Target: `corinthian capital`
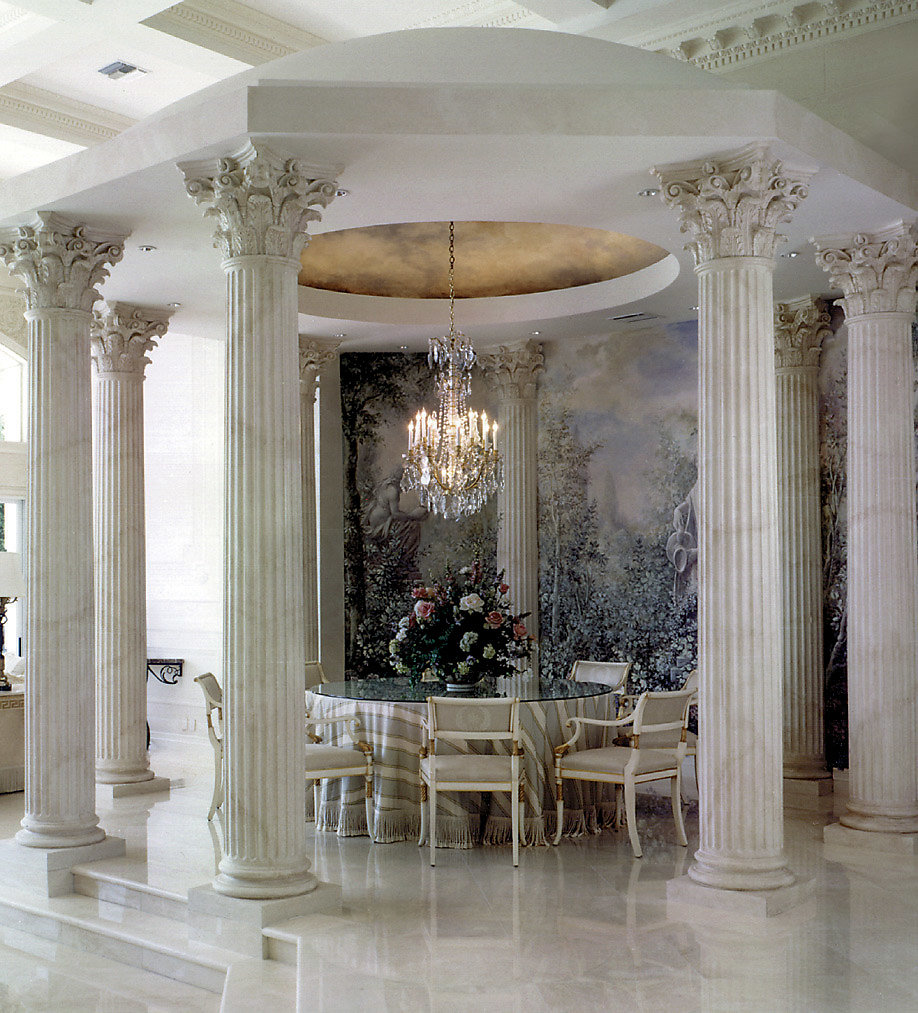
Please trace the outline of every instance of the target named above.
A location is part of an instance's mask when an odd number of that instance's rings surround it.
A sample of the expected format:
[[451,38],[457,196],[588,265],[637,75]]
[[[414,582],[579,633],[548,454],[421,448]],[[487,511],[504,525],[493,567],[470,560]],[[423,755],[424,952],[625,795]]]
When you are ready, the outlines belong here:
[[783,165],[760,146],[750,146],[734,154],[701,162],[655,168],[654,172],[661,180],[665,203],[678,210],[681,218],[680,230],[690,234],[693,240],[685,245],[693,254],[696,266],[717,258],[750,256],[774,258],[778,237],[775,230],[778,224],[789,220],[798,205],[807,195],[807,184],[811,174],[803,171],[785,172]]
[[321,219],[321,212],[315,208],[325,208],[336,194],[336,182],[296,158],[281,156],[263,145],[250,142],[242,152],[214,161],[180,164],[179,168],[184,174],[186,191],[204,210],[204,215],[217,217],[219,225],[214,234],[214,244],[227,259],[235,256],[268,255],[297,260],[308,239],[307,224]]
[[917,283],[918,279],[918,255],[915,237],[910,226],[901,223],[888,229],[868,234],[858,234],[845,237],[828,237],[813,239],[817,249],[817,262],[829,275],[831,284],[841,289],[844,296],[842,303],[847,318],[870,313],[891,312],[915,313]]
[[146,365],[151,361],[145,354],[158,345],[154,339],[165,335],[171,314],[170,310],[146,309],[116,301],[95,310],[91,327],[92,357],[97,373],[127,373],[142,376]]
[[299,362],[301,385],[303,393],[310,402],[314,401],[319,374],[325,365],[334,357],[341,342],[337,341],[318,341],[303,335],[299,335]]
[[490,351],[477,354],[477,361],[482,369],[493,381],[499,397],[501,401],[526,400],[535,400],[538,375],[542,370],[545,362],[540,343],[529,341],[525,341],[518,344],[498,347]]
[[809,367],[815,369],[818,365],[824,339],[831,334],[831,318],[823,301],[808,295],[788,302],[776,303],[774,320],[776,367]]
[[78,224],[55,213],[40,212],[28,224],[0,229],[0,257],[12,273],[25,281],[26,287],[22,290],[29,310],[55,308],[91,311],[93,304],[101,296],[95,287],[109,275],[105,265],[118,263],[123,255],[123,245],[126,235],[100,231]]

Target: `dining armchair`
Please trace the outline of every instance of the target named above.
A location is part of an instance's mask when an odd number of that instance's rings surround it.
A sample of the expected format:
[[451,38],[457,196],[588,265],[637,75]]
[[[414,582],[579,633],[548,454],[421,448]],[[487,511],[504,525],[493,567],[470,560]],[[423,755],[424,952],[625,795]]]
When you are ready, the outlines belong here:
[[[686,734],[689,706],[695,691],[690,688],[669,692],[645,692],[640,695],[633,710],[625,717],[609,720],[574,717],[566,723],[574,731],[570,739],[555,748],[555,768],[557,827],[553,843],[559,842],[563,825],[563,799],[562,786],[565,779],[577,779],[612,784],[623,788],[629,838],[636,858],[643,856],[635,816],[636,785],[669,779],[677,842],[682,846],[687,846],[681,806],[681,766],[686,753]],[[574,749],[586,725],[628,730],[629,744],[578,750]]]
[[[359,719],[351,717],[312,719],[307,710],[306,721],[306,730],[308,741],[305,747],[305,776],[313,781],[315,819],[318,826],[320,800],[319,795],[319,782],[324,779],[362,776],[364,780],[365,806],[368,836],[375,842],[375,824],[373,810],[373,777],[374,773],[372,747],[357,736],[361,726]],[[331,745],[324,742],[314,729],[343,724],[355,748]]]
[[[426,741],[419,754],[421,832],[418,843],[421,847],[429,838],[431,867],[435,865],[437,832],[437,796],[440,791],[458,792],[508,791],[510,795],[513,866],[518,867],[520,830],[524,805],[524,774],[522,768],[523,751],[520,745],[519,698],[458,699],[447,697],[428,697],[424,733]],[[467,751],[470,743],[510,743],[510,754],[461,752],[445,753],[439,748],[442,742]]]
[[[698,734],[687,728],[686,737],[686,755],[693,758],[696,787],[700,796],[700,777],[698,751]],[[690,702],[690,709],[698,706],[699,679],[698,670],[694,669],[689,675],[682,689],[690,689],[694,692]]]
[[224,763],[223,722],[223,695],[222,688],[214,675],[207,671],[193,680],[200,686],[205,699],[207,731],[214,753],[215,767],[213,795],[207,818],[210,822],[214,815],[224,802],[224,782],[223,767]]
[[624,702],[627,698],[628,688],[628,679],[633,662],[603,662],[579,659],[574,661],[569,678],[575,681],[597,683],[609,686],[616,695],[616,717],[622,717],[625,709]]

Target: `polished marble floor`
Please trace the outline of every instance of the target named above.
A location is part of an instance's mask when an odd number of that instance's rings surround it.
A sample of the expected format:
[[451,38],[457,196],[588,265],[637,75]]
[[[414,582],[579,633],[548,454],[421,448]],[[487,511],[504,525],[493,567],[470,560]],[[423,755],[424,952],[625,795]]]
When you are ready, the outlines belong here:
[[[787,850],[795,872],[816,879],[816,898],[789,915],[751,924],[722,913],[704,918],[666,907],[665,882],[685,869],[697,837],[697,814],[688,812],[689,852],[674,845],[671,820],[646,804],[639,822],[646,857],[633,860],[626,833],[610,832],[562,842],[559,848],[526,848],[514,873],[508,847],[439,852],[437,869],[430,869],[424,850],[410,843],[371,846],[367,839],[308,833],[318,877],[343,886],[344,909],[338,914],[313,916],[299,924],[299,970],[291,973],[285,993],[265,996],[263,1010],[330,1011],[585,1011],[833,1011],[918,1011],[918,859],[826,855],[820,832],[827,817],[787,814]],[[220,830],[205,821],[213,763],[204,743],[185,741],[154,745],[153,764],[157,772],[176,779],[170,795],[141,796],[98,804],[104,827],[128,842],[123,875],[179,892],[210,879],[219,850]],[[219,1010],[221,997],[149,973],[0,927],[0,1013],[46,1010],[70,1013]],[[0,796],[0,839],[13,835],[22,811],[22,794]]]

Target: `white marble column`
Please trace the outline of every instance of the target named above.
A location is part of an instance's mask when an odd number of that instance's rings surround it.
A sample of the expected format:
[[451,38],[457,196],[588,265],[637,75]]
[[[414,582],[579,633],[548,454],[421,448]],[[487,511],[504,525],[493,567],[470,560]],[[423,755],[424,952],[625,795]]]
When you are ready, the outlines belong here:
[[537,489],[538,447],[537,411],[537,381],[545,360],[538,342],[525,341],[478,354],[478,363],[489,377],[498,396],[498,449],[502,459],[504,482],[498,494],[498,526],[497,567],[504,572],[515,611],[531,613],[525,621],[530,632],[537,640],[539,631],[539,579]]
[[307,686],[315,684],[319,679],[317,672],[308,670],[311,664],[321,661],[319,615],[317,515],[315,405],[320,373],[323,367],[336,353],[340,342],[321,342],[299,335],[299,346],[303,480],[304,607],[305,627],[305,648],[307,668]]
[[783,750],[785,779],[810,781],[829,780],[824,751],[821,520],[819,481],[818,381],[819,359],[824,338],[830,334],[830,317],[821,301],[808,296],[775,306],[775,339],[778,501],[783,625],[784,690],[783,695]]
[[115,264],[122,258],[124,237],[78,225],[54,214],[41,213],[27,226],[0,231],[0,255],[12,272],[25,280],[29,337],[29,426],[27,522],[26,743],[25,815],[16,841],[35,848],[77,847],[104,841],[95,810],[94,747],[94,642],[90,326],[92,305],[100,297],[95,286],[107,276],[106,264]]
[[848,634],[849,800],[839,825],[825,828],[825,841],[914,853],[918,848],[918,753],[916,749],[916,695],[918,691],[918,593],[911,326],[915,315],[918,262],[915,239],[908,226],[902,225],[872,234],[815,240],[819,262],[842,291],[848,334]]
[[[774,892],[795,882],[783,851],[781,586],[778,539],[777,467],[772,277],[778,224],[788,219],[806,194],[805,173],[788,173],[764,148],[754,147],[701,163],[658,168],[666,203],[680,213],[682,231],[689,233],[699,282],[699,536],[700,844],[688,879],[671,882],[669,896],[698,885],[732,891]],[[774,913],[779,902],[763,901],[761,913]]]
[[304,739],[303,492],[297,317],[297,276],[307,225],[334,196],[336,185],[296,159],[282,157],[255,142],[239,154],[214,162],[182,165],[188,193],[219,223],[214,237],[225,258],[228,315],[226,393],[224,673],[226,760],[226,842],[213,890],[230,897],[266,900],[304,895],[317,886],[307,855],[305,833]]
[[170,312],[115,303],[96,310],[92,327],[92,357],[95,369],[95,398],[93,416],[96,698],[96,780],[119,795],[135,790],[164,790],[169,780],[157,777],[150,768],[146,742],[147,701],[146,692],[146,559],[145,536],[143,383],[147,354],[166,331]]

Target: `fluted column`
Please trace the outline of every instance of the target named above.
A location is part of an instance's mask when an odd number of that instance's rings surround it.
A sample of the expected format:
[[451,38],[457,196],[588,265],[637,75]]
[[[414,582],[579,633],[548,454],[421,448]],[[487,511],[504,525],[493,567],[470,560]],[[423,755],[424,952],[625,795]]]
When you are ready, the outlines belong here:
[[538,342],[526,341],[516,345],[504,346],[478,355],[478,362],[491,379],[498,396],[498,416],[500,427],[498,446],[503,462],[504,484],[498,495],[499,524],[498,528],[497,565],[504,573],[516,611],[531,613],[526,623],[536,641],[539,633],[537,495],[538,435],[537,430],[537,381],[545,360]]
[[82,227],[54,214],[41,213],[28,226],[0,231],[0,255],[12,272],[25,280],[29,337],[29,425],[27,523],[26,744],[25,816],[16,840],[29,847],[56,848],[92,844],[105,839],[95,811],[94,750],[94,656],[90,325],[92,305],[100,297],[95,286],[107,276],[106,264],[115,264],[122,258],[124,237]]
[[[316,447],[314,410],[320,374],[323,367],[336,353],[340,342],[319,342],[300,334],[299,345],[302,453],[303,473],[304,616],[305,620],[305,650],[307,666],[321,660],[319,620],[318,561],[315,451]],[[307,685],[319,681],[307,671]]]
[[96,698],[96,778],[99,783],[117,785],[153,782],[158,789],[169,786],[150,769],[146,741],[147,702],[146,693],[146,562],[145,539],[143,383],[147,354],[166,331],[170,311],[145,310],[116,302],[96,311],[92,327],[92,356],[95,369],[96,395],[93,416]]
[[[915,702],[918,691],[918,591],[911,328],[915,313],[918,260],[915,239],[906,225],[871,234],[815,240],[820,264],[829,272],[833,285],[841,288],[848,332],[848,696],[850,788],[846,814],[841,817],[842,829],[841,836],[865,845],[915,851],[918,844],[918,767]],[[826,827],[826,841],[838,839],[839,827]]]
[[240,154],[209,163],[182,166],[188,192],[219,224],[214,238],[224,257],[227,291],[224,659],[226,770],[226,843],[213,890],[237,898],[268,899],[306,894],[317,885],[306,853],[305,818],[304,740],[303,485],[297,321],[297,276],[308,225],[335,194],[335,185],[296,159],[284,158],[259,145],[250,144]]
[[782,703],[781,608],[778,532],[774,344],[772,285],[777,224],[788,219],[806,194],[804,174],[789,173],[762,148],[753,147],[708,162],[657,169],[667,204],[680,212],[682,231],[689,233],[699,282],[699,508],[700,844],[688,876],[695,884],[735,891],[767,891],[794,883],[783,850],[781,707]]
[[821,516],[819,485],[818,372],[822,343],[829,331],[830,318],[823,303],[808,296],[775,305],[778,506],[783,612],[783,656],[784,662],[783,729],[784,777],[812,781],[831,778],[824,759]]

